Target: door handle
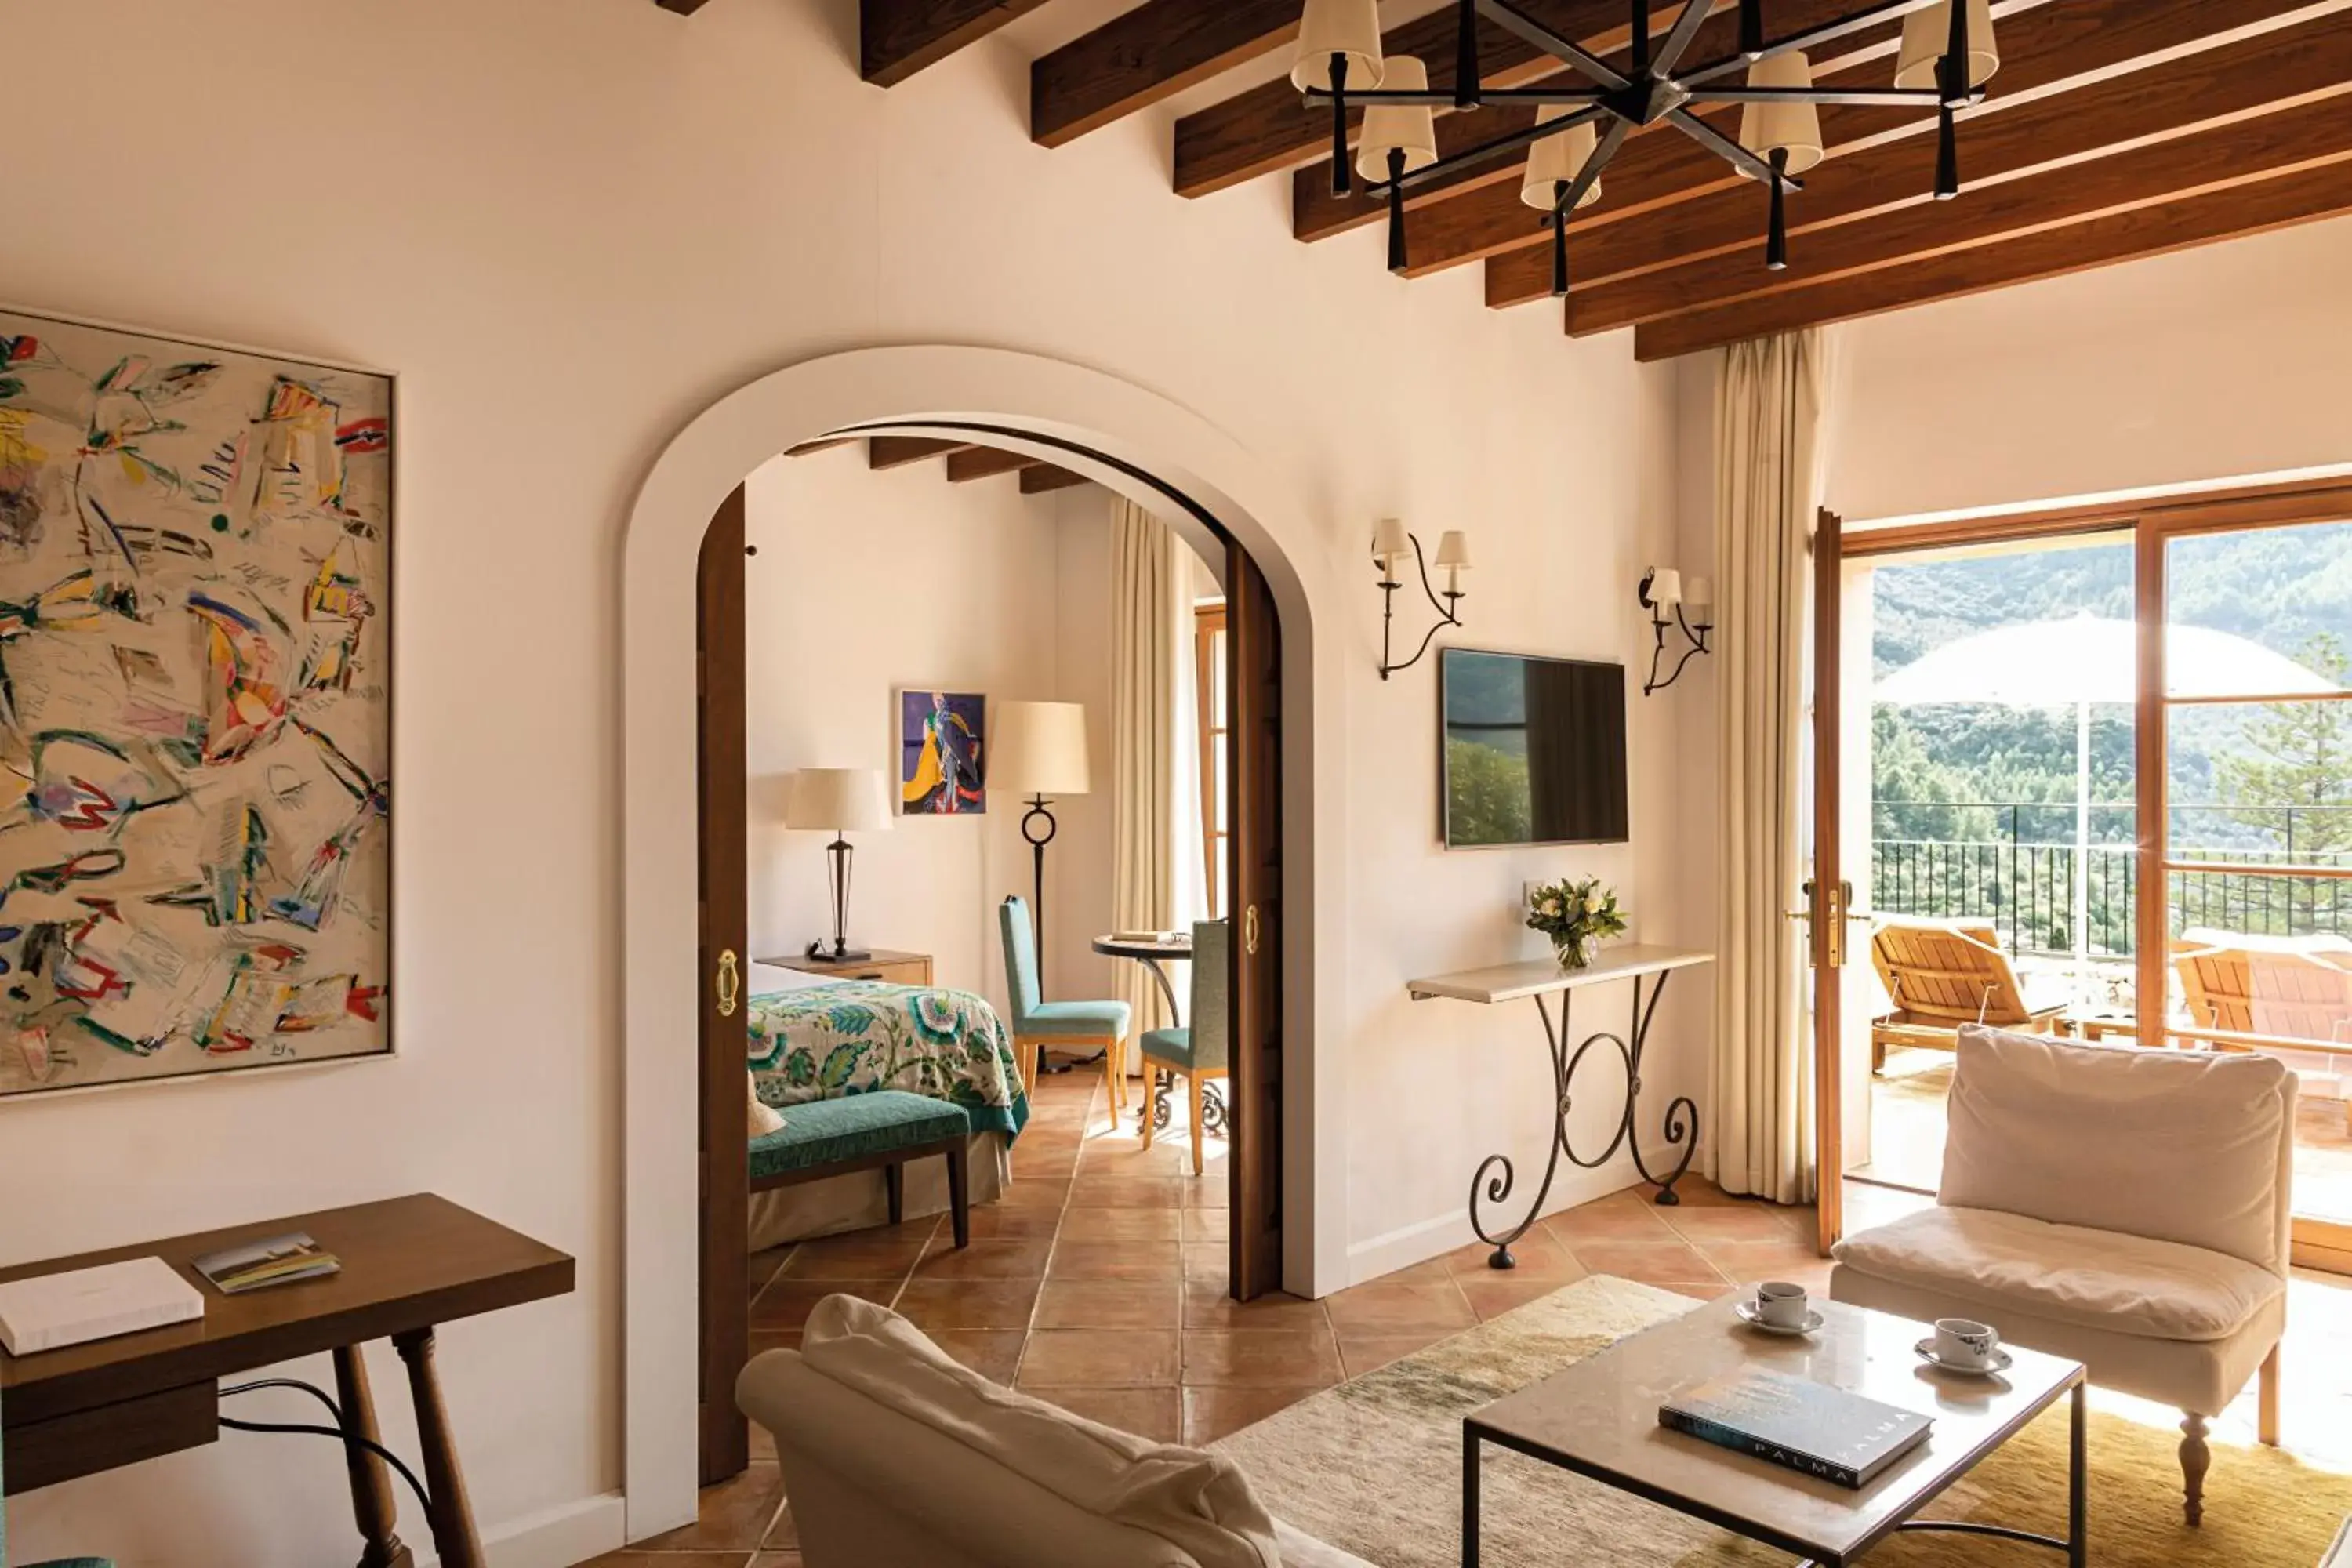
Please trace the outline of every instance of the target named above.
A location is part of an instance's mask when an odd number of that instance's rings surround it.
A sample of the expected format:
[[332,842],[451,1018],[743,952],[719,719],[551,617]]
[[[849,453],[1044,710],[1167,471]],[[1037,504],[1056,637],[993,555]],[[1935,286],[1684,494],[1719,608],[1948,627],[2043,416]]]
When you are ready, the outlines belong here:
[[736,1012],[740,993],[740,964],[738,954],[730,947],[719,955],[714,983],[718,1014],[722,1018],[731,1017]]
[[1257,906],[1253,904],[1245,908],[1244,919],[1244,951],[1247,955],[1255,956],[1259,951],[1260,940],[1260,919]]

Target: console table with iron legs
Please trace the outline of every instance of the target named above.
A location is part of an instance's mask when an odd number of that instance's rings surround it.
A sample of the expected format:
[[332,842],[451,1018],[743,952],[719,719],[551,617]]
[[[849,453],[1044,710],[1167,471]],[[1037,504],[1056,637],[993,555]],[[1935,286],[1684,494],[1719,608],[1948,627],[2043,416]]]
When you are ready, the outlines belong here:
[[[1668,1207],[1681,1202],[1674,1184],[1685,1173],[1696,1151],[1696,1107],[1688,1096],[1676,1096],[1667,1104],[1660,1129],[1667,1149],[1680,1153],[1672,1169],[1660,1175],[1650,1168],[1638,1134],[1643,1066],[1651,1023],[1671,971],[1712,963],[1712,953],[1638,943],[1602,951],[1582,969],[1566,969],[1552,962],[1530,962],[1465,971],[1408,982],[1408,994],[1416,1001],[1440,997],[1489,1005],[1528,999],[1535,1001],[1549,1048],[1553,1081],[1546,1167],[1525,1216],[1499,1235],[1489,1230],[1479,1205],[1508,1203],[1517,1180],[1512,1159],[1499,1152],[1483,1160],[1474,1176],[1468,1207],[1473,1231],[1494,1249],[1489,1267],[1504,1270],[1517,1266],[1510,1248],[1536,1224],[1549,1197],[1562,1158],[1582,1169],[1598,1168],[1626,1147],[1641,1177],[1661,1188],[1654,1201]],[[1598,1046],[1606,1046],[1600,1059],[1618,1059],[1624,1068],[1623,1100],[1607,1145],[1589,1157],[1574,1148],[1570,1129],[1577,1074]],[[1598,1030],[1571,1046],[1571,1001],[1576,989],[1630,980],[1633,1002],[1627,1034]],[[1557,1021],[1549,1001],[1558,995]]]

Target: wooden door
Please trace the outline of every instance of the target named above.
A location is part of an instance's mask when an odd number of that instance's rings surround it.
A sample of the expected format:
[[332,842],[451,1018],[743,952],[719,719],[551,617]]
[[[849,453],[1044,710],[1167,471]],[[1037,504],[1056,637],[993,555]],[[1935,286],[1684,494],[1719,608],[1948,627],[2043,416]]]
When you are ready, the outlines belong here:
[[745,658],[745,493],[740,487],[717,511],[703,541],[698,570],[699,949],[700,1346],[700,1474],[705,1486],[740,1473],[749,1464],[749,1426],[733,1402],[734,1384],[748,1352],[749,1298],[746,1240],[749,1172],[744,1102],[748,1037],[745,1008],[748,935]]
[[1843,1126],[1842,995],[1851,890],[1842,852],[1842,583],[1843,568],[1841,518],[1824,509],[1818,513],[1812,556],[1814,581],[1812,642],[1812,856],[1806,911],[1810,936],[1814,1062],[1818,1244],[1824,1256],[1843,1233]]
[[1280,638],[1276,605],[1266,581],[1239,544],[1229,544],[1227,557],[1230,807],[1228,909],[1233,919],[1229,1102],[1231,1111],[1230,1282],[1234,1298],[1247,1300],[1280,1288],[1282,1280],[1284,968],[1282,959],[1283,799]]

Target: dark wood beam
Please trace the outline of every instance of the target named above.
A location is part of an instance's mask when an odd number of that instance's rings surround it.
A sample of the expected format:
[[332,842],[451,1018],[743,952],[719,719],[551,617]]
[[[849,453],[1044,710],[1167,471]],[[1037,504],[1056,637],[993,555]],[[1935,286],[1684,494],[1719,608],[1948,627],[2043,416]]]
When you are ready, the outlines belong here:
[[1018,471],[1039,463],[1042,459],[1013,452],[990,447],[970,447],[949,454],[947,464],[948,478],[951,482],[962,483]]
[[1038,7],[1045,0],[860,0],[860,46],[862,75],[866,81],[888,88]]
[[1039,494],[1083,485],[1091,482],[1084,476],[1051,464],[1039,463],[1021,469],[1019,477],[1020,489],[1024,494]]
[[[2064,0],[2018,15],[2001,29],[2002,65],[1986,108],[1966,117],[1959,137],[1963,175],[1973,180],[1990,170],[1983,145],[2011,115],[2041,111],[2059,95],[2099,77],[2137,70],[2233,28],[2270,25],[2300,8],[2294,0],[2200,0],[2196,5],[2150,5],[2144,0]],[[1580,278],[1596,281],[1717,246],[1760,239],[1765,221],[1754,185],[1686,138],[1645,136],[1643,142],[1660,143],[1672,161],[1666,168],[1637,170],[1604,188],[1604,200],[1571,226],[1571,261]],[[1549,296],[1551,277],[1542,236],[1482,194],[1457,205],[1443,205],[1417,221],[1413,235],[1416,267],[1434,271],[1453,259],[1487,258],[1487,303],[1498,307]],[[1876,199],[1899,201],[1926,187],[1932,175],[1932,119],[1882,110],[1831,107],[1821,111],[1829,160],[1806,177],[1806,191],[1791,198],[1792,221],[1813,221],[1833,210],[1822,187],[1839,185],[1849,160],[1870,158],[1880,177],[1897,184]],[[1728,220],[1731,237],[1702,240],[1696,235],[1717,234]],[[1883,63],[1864,72],[1884,82]]]
[[2108,214],[2077,224],[2039,230],[2001,243],[1945,253],[1906,265],[1651,322],[1635,330],[1636,358],[1655,361],[1799,327],[1846,320],[2062,275],[2352,213],[2352,153],[2273,178],[2186,195],[2176,201]]
[[[1959,200],[1937,203],[1928,195],[1926,149],[1908,142],[1823,163],[1799,210],[1809,222],[1790,232],[1790,266],[1776,273],[1762,266],[1759,191],[1744,214],[1724,213],[1725,245],[1692,244],[1683,264],[1634,272],[1572,292],[1569,326],[1582,335],[1826,280],[2030,228],[2068,222],[2212,184],[2261,176],[2352,146],[2352,13],[2343,12],[1973,121],[1962,159],[1971,181]],[[1644,239],[1637,225],[1608,233]]]
[[870,438],[868,453],[870,468],[876,470],[894,468],[964,450],[967,444],[951,440],[891,436],[877,436]]
[[1032,63],[1030,108],[1033,139],[1045,146],[1057,146],[1182,91],[1258,56],[1286,47],[1296,38],[1304,0],[1149,0]]
[[707,0],[656,0],[656,5],[662,9],[682,16],[690,16],[700,9]]
[[[1292,171],[1294,237],[1307,242],[1380,221],[1385,215],[1385,202],[1357,192],[1342,197],[1332,193],[1330,161],[1325,158]],[[1855,79],[1883,86],[1900,34],[1899,22],[1836,42],[1832,51],[1812,61],[1818,79],[1826,81],[1867,64]],[[1435,124],[1440,156],[1451,156],[1533,123],[1534,110],[1498,105],[1472,115],[1441,114]],[[1506,184],[1515,204],[1526,160],[1512,156],[1414,187],[1406,199],[1409,212],[1426,208],[1469,191]],[[1693,143],[1671,132],[1631,139],[1611,167],[1605,184],[1654,177],[1641,173],[1646,164],[1677,163],[1658,156]],[[1857,0],[1781,0],[1768,13],[1773,31],[1785,32],[1825,23],[1852,13]],[[1738,50],[1737,16],[1723,12],[1705,24],[1685,58],[1696,64],[1723,58]],[[1555,71],[1528,85],[1585,87],[1591,82],[1574,71]],[[1997,0],[1997,16],[2042,0]],[[1730,110],[1713,111],[1728,121]],[[1699,168],[1698,160],[1680,160]]]
[[[1328,111],[1308,110],[1286,75],[1179,120],[1175,129],[1174,181],[1178,194],[1197,197],[1310,159],[1329,146],[1330,125]],[[1557,31],[1601,52],[1624,47],[1630,33],[1624,0],[1523,0],[1523,8]],[[1454,86],[1456,9],[1450,5],[1383,32],[1384,54],[1415,56],[1425,63],[1433,89],[1444,91]],[[1481,19],[1478,33],[1481,82],[1490,86],[1519,85],[1556,70],[1557,62],[1521,38]],[[1681,9],[1678,3],[1653,7],[1661,31]],[[1718,9],[1732,0],[1712,0]]]

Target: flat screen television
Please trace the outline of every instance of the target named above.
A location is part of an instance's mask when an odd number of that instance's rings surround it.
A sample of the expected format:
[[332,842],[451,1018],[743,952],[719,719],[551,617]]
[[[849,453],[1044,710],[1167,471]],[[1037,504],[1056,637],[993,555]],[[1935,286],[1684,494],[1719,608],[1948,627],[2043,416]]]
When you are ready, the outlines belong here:
[[1620,842],[1628,838],[1625,669],[1622,665],[1447,648],[1440,658],[1444,837],[1448,848],[1541,844]]

